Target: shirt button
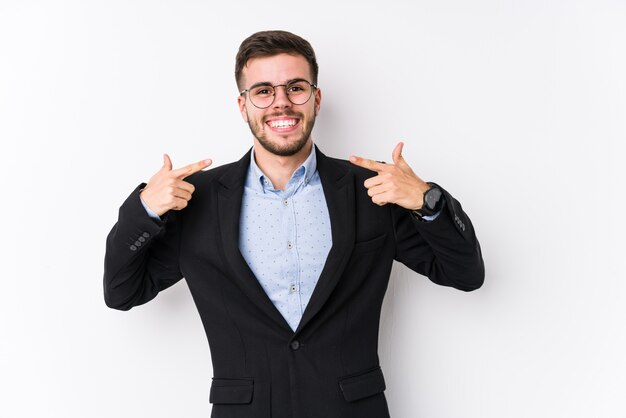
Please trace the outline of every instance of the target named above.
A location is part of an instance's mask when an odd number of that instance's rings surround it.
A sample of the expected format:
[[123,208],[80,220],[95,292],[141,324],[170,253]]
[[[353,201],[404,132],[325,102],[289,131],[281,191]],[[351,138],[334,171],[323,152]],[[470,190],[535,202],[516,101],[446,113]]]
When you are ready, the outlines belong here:
[[296,292],[297,290],[297,286],[295,284],[291,284],[289,289],[291,293]]
[[301,345],[298,340],[295,340],[290,343],[290,348],[294,351],[298,350],[301,346]]
[[286,198],[283,202],[283,203],[286,207],[288,204],[289,203],[287,199]]
[[287,246],[290,250],[291,249],[293,248],[293,244],[290,242],[288,242]]

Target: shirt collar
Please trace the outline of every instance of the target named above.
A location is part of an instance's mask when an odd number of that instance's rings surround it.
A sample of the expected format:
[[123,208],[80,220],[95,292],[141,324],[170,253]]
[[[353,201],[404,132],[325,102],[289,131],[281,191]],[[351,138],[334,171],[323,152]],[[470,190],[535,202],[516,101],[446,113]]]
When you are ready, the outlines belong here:
[[[255,152],[254,147],[252,149],[249,168],[246,183],[251,186],[257,183],[260,187],[260,191],[265,192],[266,189],[274,190],[274,188],[269,178],[267,178],[255,161]],[[308,184],[317,169],[317,165],[315,149],[314,143],[311,148],[311,152],[307,158],[299,168],[295,170],[289,182],[291,183],[293,180],[303,176],[304,178],[304,187]]]

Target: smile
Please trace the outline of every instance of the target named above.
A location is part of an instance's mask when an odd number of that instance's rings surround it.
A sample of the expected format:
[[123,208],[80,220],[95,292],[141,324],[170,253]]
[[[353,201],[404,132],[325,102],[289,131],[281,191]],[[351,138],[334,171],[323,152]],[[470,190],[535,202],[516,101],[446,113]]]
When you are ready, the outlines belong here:
[[278,119],[272,119],[266,122],[269,127],[275,129],[286,129],[291,128],[298,124],[299,120],[300,119],[292,118],[280,118]]

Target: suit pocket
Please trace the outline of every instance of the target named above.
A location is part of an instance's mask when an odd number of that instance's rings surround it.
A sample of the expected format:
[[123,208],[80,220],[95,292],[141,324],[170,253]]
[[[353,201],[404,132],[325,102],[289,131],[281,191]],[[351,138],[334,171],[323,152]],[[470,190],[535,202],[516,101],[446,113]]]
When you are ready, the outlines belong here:
[[378,367],[372,370],[349,377],[341,378],[339,384],[345,400],[351,402],[378,394],[383,392],[386,388],[381,368]]
[[379,236],[372,239],[366,240],[367,241],[356,242],[353,249],[353,254],[359,254],[372,251],[377,249],[381,247],[384,243],[388,234],[384,234]]
[[213,404],[249,404],[252,400],[254,388],[254,380],[251,378],[238,379],[214,378],[213,379],[210,391],[209,402]]

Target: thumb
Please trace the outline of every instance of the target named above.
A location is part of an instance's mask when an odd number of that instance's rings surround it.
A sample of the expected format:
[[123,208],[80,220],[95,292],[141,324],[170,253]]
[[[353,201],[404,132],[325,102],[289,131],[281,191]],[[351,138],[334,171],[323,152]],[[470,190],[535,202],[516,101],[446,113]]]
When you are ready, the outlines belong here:
[[405,165],[407,164],[402,156],[403,142],[399,142],[394,149],[392,153],[392,157],[395,165],[400,166],[404,164]]
[[163,159],[164,163],[162,169],[165,171],[171,171],[172,169],[172,163],[170,158],[167,153],[163,154]]

